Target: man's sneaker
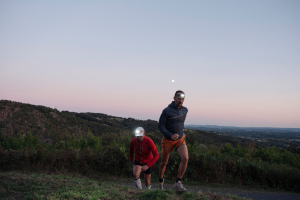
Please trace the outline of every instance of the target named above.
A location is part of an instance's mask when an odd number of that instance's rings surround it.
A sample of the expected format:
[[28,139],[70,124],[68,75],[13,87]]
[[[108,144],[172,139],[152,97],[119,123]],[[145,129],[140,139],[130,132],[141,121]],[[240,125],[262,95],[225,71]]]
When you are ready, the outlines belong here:
[[173,189],[174,188],[178,191],[182,191],[182,192],[186,191],[186,188],[184,188],[182,183],[180,182],[182,181],[179,181],[173,185]]
[[160,190],[164,190],[163,183],[165,182],[160,182],[159,184],[159,188]]
[[140,178],[136,180],[134,180],[134,182],[135,186],[140,189],[142,189],[142,186]]
[[151,189],[151,185],[147,186],[146,186],[149,191]]

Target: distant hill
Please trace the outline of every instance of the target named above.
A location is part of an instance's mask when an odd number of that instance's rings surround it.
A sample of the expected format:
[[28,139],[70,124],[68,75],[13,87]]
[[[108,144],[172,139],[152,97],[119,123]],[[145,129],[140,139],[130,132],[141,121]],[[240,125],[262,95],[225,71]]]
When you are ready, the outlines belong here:
[[300,135],[300,128],[289,128],[271,127],[245,127],[227,126],[208,125],[196,125],[192,124],[190,125],[186,125],[186,127],[194,128],[199,129],[206,130],[223,131],[223,132],[230,131],[235,131],[239,130],[246,131],[266,131],[276,133],[299,133]]
[[[146,131],[147,135],[151,137],[156,144],[159,144],[163,136],[158,127],[158,122],[153,120],[141,120],[130,118],[125,118],[113,116],[101,113],[80,113],[65,111],[59,111],[55,109],[39,105],[34,105],[17,102],[6,100],[0,100],[0,136],[5,137],[8,135],[26,134],[30,131],[34,135],[38,134],[41,139],[53,139],[56,135],[72,134],[76,136],[85,136],[90,130],[95,136],[107,133],[119,133],[126,132],[133,133],[134,127],[142,126]],[[253,141],[246,139],[223,135],[215,131],[205,130],[197,130],[185,129],[186,139],[188,143],[192,144],[196,141],[200,144],[221,146],[227,142],[234,146],[238,144],[244,146]]]
[[285,148],[291,145],[296,147],[300,146],[300,128],[284,128],[262,127],[241,127],[227,126],[205,125],[185,125],[186,128],[205,131],[211,131],[228,136],[232,136],[236,138],[241,138],[251,140],[259,143],[263,146],[274,146],[278,147]]

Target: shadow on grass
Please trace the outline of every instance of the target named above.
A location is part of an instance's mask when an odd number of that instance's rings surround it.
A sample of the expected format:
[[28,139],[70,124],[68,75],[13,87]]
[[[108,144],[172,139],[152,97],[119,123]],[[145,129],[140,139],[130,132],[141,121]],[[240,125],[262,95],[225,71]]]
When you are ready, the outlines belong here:
[[161,190],[149,190],[139,195],[140,200],[141,199],[148,200],[156,200],[160,199],[162,200],[170,198],[170,195],[166,193],[168,192],[166,192]]

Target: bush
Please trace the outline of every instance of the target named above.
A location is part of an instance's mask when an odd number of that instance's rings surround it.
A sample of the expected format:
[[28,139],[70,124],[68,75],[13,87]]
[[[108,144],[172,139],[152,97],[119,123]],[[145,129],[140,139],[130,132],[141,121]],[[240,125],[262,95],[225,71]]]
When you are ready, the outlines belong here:
[[[94,136],[90,131],[86,137],[77,137],[66,134],[56,143],[48,144],[39,143],[37,136],[33,136],[29,132],[23,139],[20,134],[17,137],[9,136],[3,139],[0,147],[0,170],[28,169],[33,170],[37,169],[55,171],[73,171],[83,173],[88,173],[103,172],[120,176],[132,177],[132,167],[129,162],[128,153],[129,145],[131,138],[128,133],[118,133],[104,134],[101,136]],[[260,148],[250,151],[237,145],[236,149],[228,143],[221,147],[211,145],[207,148],[204,144],[199,145],[197,141],[194,141],[193,145],[188,144],[189,154],[189,163],[185,174],[183,180],[193,180],[205,182],[232,183],[239,184],[268,186],[275,188],[283,188],[289,190],[300,191],[300,180],[299,157],[291,152],[274,148]],[[178,153],[174,151],[170,155],[165,176],[168,179],[176,179],[180,160]],[[158,176],[158,168],[160,160],[154,164],[153,177]],[[161,153],[160,144],[156,144],[159,151],[161,158]]]

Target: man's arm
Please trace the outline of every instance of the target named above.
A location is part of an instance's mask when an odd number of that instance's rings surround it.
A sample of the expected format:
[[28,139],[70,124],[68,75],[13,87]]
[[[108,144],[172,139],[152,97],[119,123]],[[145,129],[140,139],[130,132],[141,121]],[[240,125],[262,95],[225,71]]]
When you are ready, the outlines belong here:
[[160,117],[158,125],[159,130],[163,133],[164,137],[168,139],[172,139],[171,138],[172,133],[168,131],[165,127],[166,122],[167,118],[167,114],[166,109],[164,109]]
[[147,166],[150,168],[153,164],[154,166],[154,163],[158,160],[159,156],[157,149],[153,141],[150,139],[148,143],[151,151],[152,151],[153,157],[147,164]]

